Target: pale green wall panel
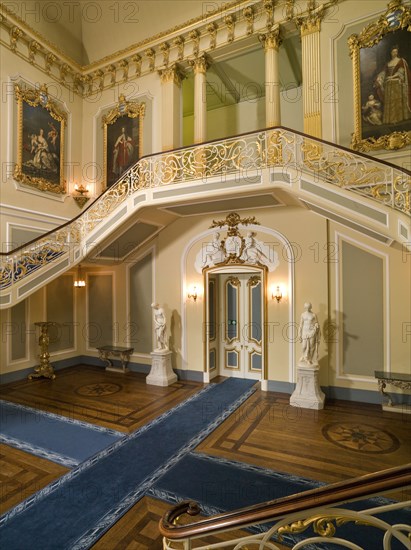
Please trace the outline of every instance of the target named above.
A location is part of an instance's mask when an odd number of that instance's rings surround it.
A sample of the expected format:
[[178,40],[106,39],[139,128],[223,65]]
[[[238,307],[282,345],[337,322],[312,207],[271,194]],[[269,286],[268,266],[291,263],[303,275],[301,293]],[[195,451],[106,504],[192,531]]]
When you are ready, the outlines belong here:
[[342,246],[342,292],[343,346],[343,368],[344,374],[374,376],[374,370],[384,370],[384,278],[383,274],[384,264],[382,258],[343,241]]
[[114,344],[113,339],[114,326],[113,321],[113,278],[111,274],[100,274],[96,275],[90,274],[87,279],[88,305],[88,319],[87,330],[82,332],[87,335],[87,343],[89,348],[96,348],[97,346]]
[[15,361],[23,359],[26,357],[26,345],[27,341],[26,320],[26,313],[27,301],[25,300],[11,308],[10,317],[11,326],[10,330],[12,335],[11,338],[11,360]]
[[48,331],[50,339],[49,351],[54,352],[74,348],[74,285],[73,277],[69,275],[58,277],[46,286],[46,299],[47,303],[46,312],[47,321],[55,322],[59,325],[54,327],[49,327]]
[[150,253],[130,268],[130,326],[129,335],[130,339],[129,343],[138,353],[150,353],[152,350],[152,312],[151,308],[152,298],[152,281],[153,277],[152,268],[152,256]]

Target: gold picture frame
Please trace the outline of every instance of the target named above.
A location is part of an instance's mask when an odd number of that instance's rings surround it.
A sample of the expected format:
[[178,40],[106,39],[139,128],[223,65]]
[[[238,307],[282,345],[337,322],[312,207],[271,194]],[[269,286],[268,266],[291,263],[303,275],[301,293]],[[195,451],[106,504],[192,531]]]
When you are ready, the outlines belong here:
[[14,173],[14,179],[21,183],[35,188],[41,191],[62,194],[66,194],[66,183],[64,177],[64,163],[65,133],[67,114],[61,111],[48,95],[47,87],[44,83],[39,89],[30,88],[15,84],[14,89],[17,106],[17,158]]
[[118,105],[102,118],[104,135],[103,140],[104,155],[103,158],[103,188],[111,187],[142,155],[143,139],[143,122],[145,114],[145,103],[127,101],[123,93],[119,98]]
[[381,149],[392,150],[403,148],[411,143],[411,52],[409,46],[411,27],[411,8],[403,5],[403,0],[392,0],[388,5],[386,12],[376,21],[365,27],[359,35],[355,34],[351,35],[348,40],[353,66],[354,98],[354,110],[355,118],[351,146],[354,150],[365,152]]

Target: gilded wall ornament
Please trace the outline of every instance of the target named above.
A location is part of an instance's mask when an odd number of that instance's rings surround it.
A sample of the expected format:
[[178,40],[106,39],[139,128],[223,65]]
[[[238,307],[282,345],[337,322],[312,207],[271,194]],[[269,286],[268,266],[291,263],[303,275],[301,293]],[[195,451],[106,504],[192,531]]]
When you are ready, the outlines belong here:
[[267,29],[269,29],[273,26],[274,20],[274,4],[273,0],[264,0],[263,5],[266,15],[266,25]]
[[353,66],[354,90],[354,131],[351,144],[353,149],[365,152],[380,149],[399,149],[408,145],[411,141],[411,54],[409,46],[411,35],[411,8],[402,4],[402,0],[394,0],[389,3],[387,11],[376,21],[366,26],[359,35],[351,35],[348,40]]
[[165,42],[161,44],[159,48],[163,55],[163,65],[168,66],[169,62],[170,45],[166,42]]
[[224,17],[224,22],[227,28],[227,42],[231,43],[234,39],[235,23],[235,17],[231,14]]
[[217,28],[218,30],[217,23],[213,22],[208,24],[207,29],[208,34],[209,32],[210,38],[210,42],[209,46],[211,50],[216,48]]
[[192,30],[189,34],[189,38],[192,40],[193,44],[193,48],[192,53],[194,57],[198,57],[199,53],[200,37],[200,32],[196,30]]
[[252,35],[254,31],[254,13],[252,5],[247,7],[243,9],[243,15],[247,22],[247,35]]
[[42,191],[64,194],[66,190],[64,175],[65,128],[67,117],[49,97],[45,83],[39,89],[23,88],[19,85],[15,85],[15,97],[17,101],[17,160],[13,177],[18,181]]
[[149,67],[149,71],[152,72],[154,71],[155,67],[155,53],[154,49],[150,48],[145,51],[145,55],[148,59]]
[[174,40],[174,44],[177,48],[177,56],[178,60],[182,60],[184,57],[184,45],[185,41],[183,37],[181,36],[179,36]]
[[35,57],[37,53],[41,48],[40,44],[37,41],[33,40],[29,43],[28,49],[29,51],[28,55],[30,64],[34,64],[35,60]]
[[24,33],[19,27],[15,26],[11,28],[10,33],[10,45],[11,51],[15,53],[16,52],[18,40],[24,36]]

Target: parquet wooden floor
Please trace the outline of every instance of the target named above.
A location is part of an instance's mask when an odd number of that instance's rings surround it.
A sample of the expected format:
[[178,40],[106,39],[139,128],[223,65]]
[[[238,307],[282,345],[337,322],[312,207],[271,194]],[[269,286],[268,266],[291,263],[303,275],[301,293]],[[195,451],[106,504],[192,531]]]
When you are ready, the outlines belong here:
[[381,406],[341,401],[327,402],[324,410],[319,411],[297,408],[289,406],[289,395],[258,391],[205,440],[200,444],[197,450],[213,455],[256,465],[325,482],[334,482],[408,463],[411,456],[411,415],[382,412]]
[[0,443],[0,514],[4,512],[38,491],[69,470],[65,467],[8,446]]
[[57,371],[56,380],[41,379],[21,381],[0,386],[0,396],[4,399],[71,418],[82,420],[127,433],[131,432],[178,404],[200,389],[203,385],[197,382],[179,381],[169,387],[147,386],[145,381],[146,375],[132,372],[125,374],[106,372],[103,368],[83,365]]
[[[411,454],[411,416],[383,412],[379,406],[348,402],[327,402],[323,412],[289,407],[289,395],[274,393],[265,393],[258,390],[249,399],[204,441],[196,449],[201,452],[326,482],[338,481],[409,462]],[[26,381],[5,385],[0,388],[0,395],[7,400],[126,432],[130,432],[171,408],[200,389],[203,384],[181,381],[167,388],[145,385],[145,375],[133,373],[124,375],[106,372],[101,367],[79,366],[59,371],[55,381],[43,380]],[[3,445],[0,449],[2,473],[1,511],[7,510],[66,471],[63,467]],[[161,549],[161,540],[157,528],[158,521],[170,505],[146,497],[132,508],[94,547],[100,550]],[[409,493],[405,493],[397,498],[405,498]]]

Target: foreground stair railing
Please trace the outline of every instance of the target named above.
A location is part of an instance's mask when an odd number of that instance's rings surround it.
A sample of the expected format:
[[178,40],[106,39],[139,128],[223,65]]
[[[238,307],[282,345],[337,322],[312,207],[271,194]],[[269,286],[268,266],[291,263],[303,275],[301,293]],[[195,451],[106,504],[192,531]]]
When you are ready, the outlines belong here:
[[[393,165],[373,158],[285,128],[278,127],[185,148],[143,157],[79,216],[66,224],[25,245],[7,253],[0,253],[0,291],[16,285],[45,266],[49,266],[63,257],[68,257],[67,267],[79,262],[88,252],[85,242],[88,235],[107,219],[123,203],[130,197],[142,190],[217,177],[223,181],[227,174],[238,174],[243,178],[267,168],[277,168],[292,178],[298,177],[302,171],[312,175],[319,180],[375,200],[401,213],[410,214],[411,172],[397,168]],[[81,251],[75,255],[74,250]]]
[[[280,548],[276,543],[287,539],[287,545],[296,550],[300,548],[328,548],[334,544],[351,549],[377,550],[376,546],[370,546],[365,539],[363,547],[338,535],[339,528],[348,524],[365,526],[370,529],[375,528],[383,533],[383,546],[377,547],[390,550],[393,539],[407,550],[411,547],[411,500],[396,502],[378,499],[371,501],[377,506],[357,511],[335,506],[395,490],[401,489],[405,498],[405,489],[411,485],[411,463],[404,466],[393,468],[286,497],[211,517],[187,524],[187,516],[195,516],[201,511],[195,502],[183,502],[175,506],[164,515],[159,524],[160,533],[164,538],[164,549],[201,550],[223,548],[231,548],[235,550],[268,549],[276,549]],[[397,521],[399,510],[408,509],[408,522],[392,524],[377,516],[389,512],[394,512]],[[261,526],[261,532],[238,538],[238,530],[251,527]],[[204,544],[208,537],[215,536],[224,532],[226,542]],[[227,534],[237,530],[230,541]],[[179,523],[184,519],[184,525]]]

